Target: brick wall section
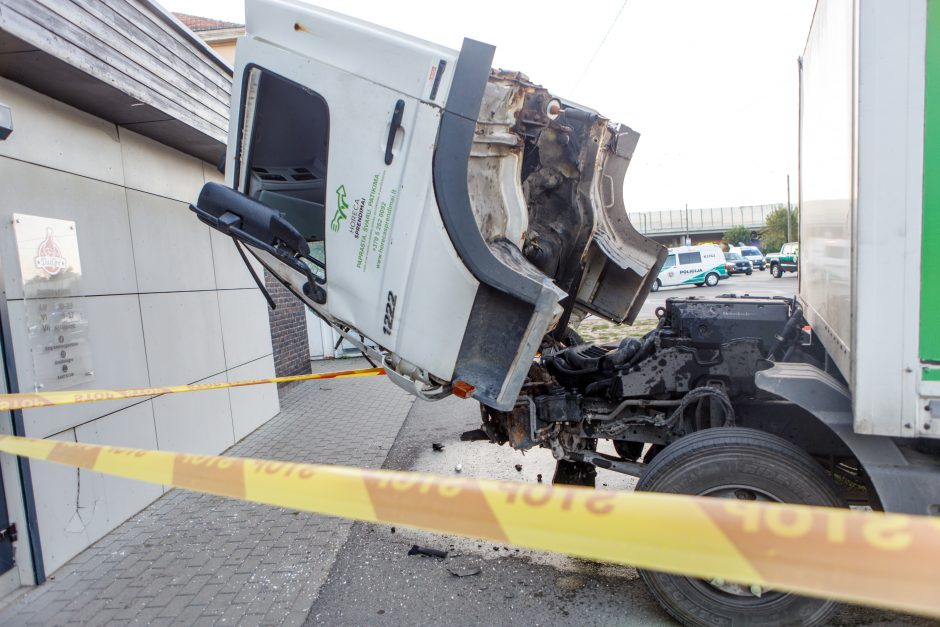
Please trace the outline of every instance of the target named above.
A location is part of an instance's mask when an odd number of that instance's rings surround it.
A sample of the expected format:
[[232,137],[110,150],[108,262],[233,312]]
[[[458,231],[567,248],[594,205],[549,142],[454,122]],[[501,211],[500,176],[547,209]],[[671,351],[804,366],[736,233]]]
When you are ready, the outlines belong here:
[[294,296],[275,278],[265,270],[265,284],[277,306],[274,310],[269,310],[269,317],[276,377],[311,373],[305,306],[301,301]]

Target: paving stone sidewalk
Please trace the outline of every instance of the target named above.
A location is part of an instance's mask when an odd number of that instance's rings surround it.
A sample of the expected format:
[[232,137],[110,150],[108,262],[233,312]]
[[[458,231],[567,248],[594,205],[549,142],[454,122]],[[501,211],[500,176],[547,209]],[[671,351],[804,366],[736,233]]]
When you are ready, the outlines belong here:
[[[347,521],[173,489],[55,572],[45,584],[21,596],[0,611],[1,625],[124,624],[255,624],[302,625],[353,523]],[[291,461],[336,464],[373,468],[381,467],[412,405],[412,398],[383,377],[303,382],[281,392],[281,413],[233,447],[225,454]],[[320,371],[367,367],[363,359],[315,363]]]

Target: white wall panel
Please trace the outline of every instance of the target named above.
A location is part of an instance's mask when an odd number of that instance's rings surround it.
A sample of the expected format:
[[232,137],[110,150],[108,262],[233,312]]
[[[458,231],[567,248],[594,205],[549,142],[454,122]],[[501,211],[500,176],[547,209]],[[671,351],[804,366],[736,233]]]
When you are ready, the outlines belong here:
[[171,385],[194,382],[225,371],[217,294],[213,291],[203,292],[180,292],[139,295],[151,384],[155,386]]
[[224,177],[223,173],[219,172],[218,168],[214,165],[205,162],[202,164],[203,168],[204,182],[216,182],[224,185]]
[[[154,416],[150,400],[75,428],[76,441],[83,443],[144,449],[157,449],[157,442],[154,423]],[[132,515],[163,494],[163,486],[105,475],[98,475],[99,481],[103,488],[103,500],[96,506],[94,516],[104,516],[106,530],[111,530]]]
[[[83,113],[0,78],[0,100],[13,107],[14,134],[0,145],[0,178],[5,196],[0,208],[0,261],[4,269],[20,390],[33,391],[34,379],[11,213],[15,212],[76,221],[83,272],[82,288],[95,376],[90,388],[127,388],[272,377],[274,370],[267,305],[230,240],[202,225],[188,208],[205,182],[224,180],[214,167],[139,135]],[[251,387],[23,411],[27,435],[67,441],[211,454],[219,454],[274,416],[280,408],[275,384]],[[46,571],[50,573],[163,493],[164,488],[37,461],[31,465]]]
[[[100,537],[108,530],[104,487],[101,474],[49,462],[34,461],[30,464],[37,514],[38,524],[46,572],[51,573]],[[70,430],[50,439],[68,442],[75,442],[74,430]]]
[[[85,297],[84,304],[89,323],[88,336],[91,347],[95,373],[94,388],[136,388],[150,385],[138,299],[136,295]],[[34,437],[44,437],[138,402],[142,399],[128,399],[51,408],[24,410],[24,419],[27,435]],[[34,390],[34,376],[24,317],[24,301],[10,301],[9,306],[14,352],[20,389],[28,392]]]
[[[226,389],[203,392],[167,395],[155,398],[152,402],[159,448],[163,450],[200,454],[219,454],[234,444],[234,438],[229,397]],[[216,383],[227,381],[224,373],[198,382],[201,383]]]
[[126,187],[186,202],[195,202],[204,181],[204,171],[201,161],[121,127],[119,133]]
[[[254,386],[229,389],[232,411],[232,418],[236,441],[240,440],[263,424],[279,411],[279,402],[276,384],[267,384]],[[268,356],[261,359],[230,370],[228,374],[228,381],[274,377],[274,357]]]
[[137,285],[124,189],[118,186],[47,168],[0,157],[0,180],[3,190],[3,200],[0,204],[0,258],[3,264],[8,299],[22,298],[21,278],[11,215],[18,213],[76,221],[83,276],[81,289],[84,294],[124,294],[137,292]]
[[0,77],[0,100],[11,107],[15,131],[0,144],[0,155],[6,156],[122,186],[124,179],[121,150],[115,125],[78,110],[6,79]]
[[138,285],[140,292],[159,292],[215,289],[212,252],[210,242],[210,229],[196,219],[195,214],[182,202],[134,190],[128,188],[126,192]]
[[[230,289],[255,288],[256,284],[252,278],[243,260],[239,254],[232,239],[213,229],[211,233],[212,250],[217,289]],[[258,277],[264,282],[263,266],[245,249],[246,256],[252,264]]]
[[269,324],[268,305],[258,288],[244,290],[222,290],[218,292],[226,365],[228,369],[245,364],[272,353],[272,345]]

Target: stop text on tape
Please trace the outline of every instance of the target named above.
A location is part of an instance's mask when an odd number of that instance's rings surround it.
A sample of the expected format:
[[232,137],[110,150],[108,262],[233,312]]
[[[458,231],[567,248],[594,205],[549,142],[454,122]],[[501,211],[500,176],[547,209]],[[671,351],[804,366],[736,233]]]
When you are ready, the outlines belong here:
[[940,570],[940,520],[934,518],[793,505],[648,493],[601,491],[578,488],[295,463],[269,460],[194,455],[0,436],[0,451],[184,489],[333,516],[488,540],[705,579],[720,579],[798,593],[940,617]]

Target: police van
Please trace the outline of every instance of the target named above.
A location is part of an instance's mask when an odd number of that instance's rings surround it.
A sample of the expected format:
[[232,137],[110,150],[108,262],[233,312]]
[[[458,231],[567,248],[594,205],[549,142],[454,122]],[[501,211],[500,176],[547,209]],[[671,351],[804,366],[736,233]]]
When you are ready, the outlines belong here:
[[679,285],[716,286],[720,280],[729,277],[725,268],[725,257],[720,247],[716,245],[701,245],[671,248],[656,281],[651,285],[651,291],[656,292],[661,287],[675,286]]

